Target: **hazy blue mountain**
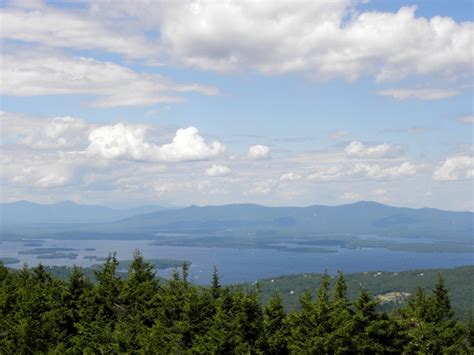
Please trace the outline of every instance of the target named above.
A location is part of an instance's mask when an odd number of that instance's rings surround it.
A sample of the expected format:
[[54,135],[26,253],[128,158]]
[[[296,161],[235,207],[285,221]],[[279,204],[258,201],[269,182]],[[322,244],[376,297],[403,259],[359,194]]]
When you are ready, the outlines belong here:
[[89,223],[108,222],[123,219],[135,215],[160,211],[165,209],[165,207],[159,206],[146,206],[129,209],[114,209],[107,207],[91,205],[82,205],[69,201],[52,204],[38,204],[26,201],[19,201],[11,203],[0,203],[0,223],[3,225],[47,224],[62,223]]
[[362,201],[356,203],[338,206],[323,206],[317,205],[306,207],[270,207],[248,204],[241,204],[218,206],[207,206],[203,207],[193,206],[181,209],[160,211],[136,216],[102,226],[101,230],[142,231],[158,231],[162,230],[180,232],[198,232],[240,230],[285,233],[344,234],[377,234],[387,236],[420,236],[451,238],[464,237],[471,238],[474,234],[474,212],[454,212],[428,208],[417,209],[393,207],[373,202]]
[[127,210],[117,210],[105,207],[79,205],[69,201],[51,205],[40,205],[22,201],[14,203],[0,204],[1,212],[2,233],[21,233],[26,232],[30,234],[47,233],[90,233],[94,237],[97,233],[138,235],[143,234],[151,235],[157,232],[209,235],[259,236],[266,235],[315,235],[331,236],[340,235],[377,235],[385,237],[418,237],[441,238],[447,241],[471,241],[474,234],[474,212],[454,212],[428,208],[415,209],[394,207],[372,202],[365,201],[339,206],[325,206],[317,205],[306,207],[269,207],[251,204],[240,204],[217,206],[193,206],[176,209],[165,209],[159,206],[149,206]]

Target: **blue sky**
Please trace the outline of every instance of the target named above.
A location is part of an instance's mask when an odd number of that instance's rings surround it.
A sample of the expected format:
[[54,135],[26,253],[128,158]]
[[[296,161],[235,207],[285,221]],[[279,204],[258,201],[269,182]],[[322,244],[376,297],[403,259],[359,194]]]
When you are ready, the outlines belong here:
[[1,111],[2,144],[1,199],[8,202],[23,199],[46,203],[69,199],[84,203],[120,206],[160,203],[181,205],[250,202],[274,205],[342,204],[366,199],[396,205],[473,211],[473,136],[472,57],[473,39],[472,4],[468,1],[388,1],[208,2],[148,2],[120,0],[113,5],[105,3],[16,1],[2,3],[2,68]]

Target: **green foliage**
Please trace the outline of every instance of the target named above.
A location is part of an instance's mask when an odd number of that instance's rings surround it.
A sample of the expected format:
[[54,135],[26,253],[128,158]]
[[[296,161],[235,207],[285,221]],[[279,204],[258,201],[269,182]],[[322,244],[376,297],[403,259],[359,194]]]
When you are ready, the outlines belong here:
[[446,353],[471,353],[473,348],[474,323],[471,317],[466,327],[454,318],[448,291],[440,275],[432,292],[420,289],[399,312],[390,314],[379,311],[377,300],[363,288],[354,300],[349,297],[345,276],[340,272],[334,283],[327,274],[322,276],[314,299],[309,290],[301,296],[299,310],[286,313],[280,292],[275,292],[266,305],[262,305],[259,289],[221,286],[215,269],[211,287],[197,287],[188,280],[188,265],[184,263],[181,272],[175,271],[170,280],[162,282],[155,277],[153,265],[145,261],[141,254],[136,250],[125,277],[118,272],[119,263],[114,254],[109,256],[99,270],[95,270],[95,283],[79,268],[73,268],[66,280],[53,277],[43,265],[31,269],[11,270],[0,264],[0,353],[10,354],[45,353],[85,353],[234,354],[337,354],[419,353],[423,354]]
[[472,344],[469,338],[469,322],[466,328],[458,321],[454,319],[447,290],[444,285],[443,278],[438,274],[437,282],[432,295],[427,294],[423,289],[419,288],[414,298],[410,300],[407,306],[399,312],[401,316],[401,322],[399,322],[405,329],[408,343],[405,348],[411,353],[469,353],[469,346],[472,350]]
[[260,340],[260,348],[264,353],[273,354],[289,354],[288,343],[288,325],[285,321],[286,316],[280,295],[277,291],[272,299],[271,298],[264,310],[263,326],[261,339]]
[[[417,288],[421,287],[426,290],[433,290],[438,280],[438,274],[442,274],[444,285],[449,291],[449,298],[454,316],[466,321],[472,303],[472,286],[474,282],[474,265],[445,269],[428,269],[397,272],[363,272],[344,275],[346,293],[349,299],[357,298],[361,288],[365,288],[374,296],[381,295],[392,292],[402,292],[415,295]],[[300,306],[299,301],[299,296],[309,289],[314,289],[314,285],[319,283],[323,275],[319,274],[299,274],[276,277],[259,281],[263,302],[266,303],[274,294],[276,290],[280,291],[283,303],[287,311],[297,310]],[[379,302],[377,309],[381,311],[392,311],[405,307],[410,296],[397,302]],[[332,294],[338,282],[331,282]]]

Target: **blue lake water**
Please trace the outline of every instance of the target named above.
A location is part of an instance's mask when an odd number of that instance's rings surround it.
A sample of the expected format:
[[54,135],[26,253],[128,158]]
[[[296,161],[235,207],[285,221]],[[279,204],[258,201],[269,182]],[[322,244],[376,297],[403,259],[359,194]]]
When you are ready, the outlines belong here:
[[[335,273],[340,269],[346,273],[368,271],[398,271],[421,268],[438,268],[451,267],[474,264],[474,255],[469,253],[424,253],[391,251],[379,248],[365,248],[353,249],[337,248],[337,253],[317,253],[286,251],[267,249],[208,248],[204,247],[150,246],[150,240],[44,240],[41,247],[75,248],[72,252],[78,254],[77,259],[38,259],[36,255],[17,254],[19,250],[33,249],[22,245],[26,242],[11,242],[3,241],[0,245],[0,257],[14,257],[22,261],[9,267],[21,268],[25,262],[30,266],[36,265],[40,262],[44,265],[73,265],[90,266],[101,262],[84,259],[86,255],[106,256],[110,252],[116,252],[119,259],[131,259],[133,250],[139,249],[146,258],[187,260],[191,262],[190,275],[196,284],[208,283],[215,264],[224,283],[251,282],[264,278],[274,277],[279,275],[314,272],[320,273],[326,270],[330,273]],[[172,270],[158,270],[158,276],[168,277]],[[95,251],[86,251],[85,248],[95,248]]]

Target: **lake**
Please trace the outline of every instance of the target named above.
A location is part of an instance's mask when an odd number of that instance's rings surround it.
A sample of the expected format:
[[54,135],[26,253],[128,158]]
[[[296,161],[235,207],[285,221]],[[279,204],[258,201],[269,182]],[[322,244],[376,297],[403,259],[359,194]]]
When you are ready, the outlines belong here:
[[[271,249],[249,249],[175,246],[150,246],[150,240],[64,240],[50,239],[41,241],[41,248],[74,248],[72,252],[78,254],[77,259],[38,259],[37,255],[23,254],[17,254],[22,250],[34,249],[24,245],[28,241],[3,241],[0,245],[0,257],[14,257],[20,260],[20,263],[9,265],[10,267],[21,268],[25,262],[30,266],[36,265],[40,262],[44,265],[71,265],[90,266],[101,262],[84,259],[85,255],[105,256],[109,253],[115,251],[119,259],[131,259],[133,250],[139,249],[146,259],[170,259],[187,260],[191,262],[190,275],[197,284],[209,283],[214,266],[217,267],[223,283],[253,282],[259,279],[288,274],[305,273],[320,273],[326,270],[333,275],[340,269],[347,273],[369,271],[400,271],[421,268],[446,268],[474,264],[474,256],[470,253],[424,253],[391,251],[380,248],[359,248],[355,249],[335,248],[337,253],[321,253],[286,251],[282,251]],[[173,269],[158,270],[158,276],[168,277]],[[96,251],[86,251],[85,248],[94,248]]]

